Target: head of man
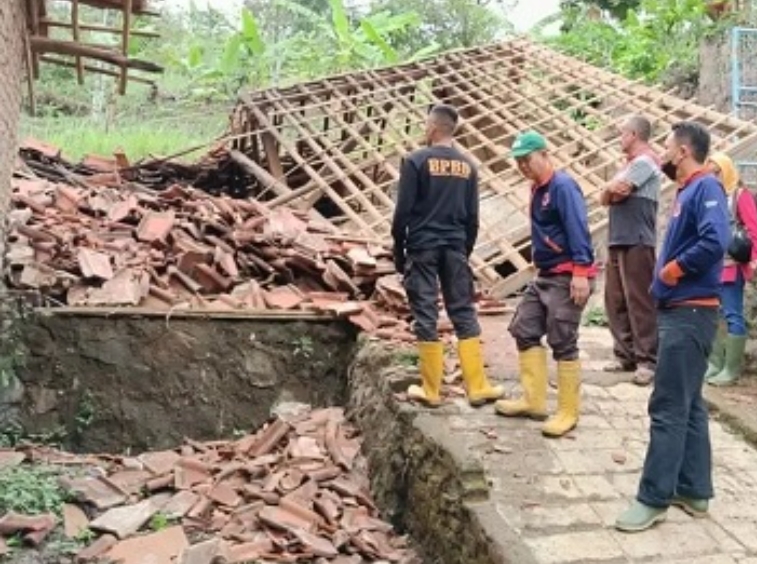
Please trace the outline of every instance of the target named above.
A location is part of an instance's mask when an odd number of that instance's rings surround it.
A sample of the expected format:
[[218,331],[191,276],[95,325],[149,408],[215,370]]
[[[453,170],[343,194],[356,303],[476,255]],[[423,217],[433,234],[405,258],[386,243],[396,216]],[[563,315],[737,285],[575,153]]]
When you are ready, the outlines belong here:
[[427,116],[425,133],[426,143],[431,145],[450,142],[453,137],[457,127],[459,118],[457,110],[452,106],[444,104],[440,104],[433,107]]
[[672,130],[666,139],[662,170],[672,181],[682,181],[698,171],[704,168],[710,148],[711,139],[708,130],[699,123],[691,121],[683,121],[673,125]]
[[526,178],[538,184],[540,184],[548,180],[553,171],[553,166],[547,152],[547,146],[545,138],[535,131],[527,131],[517,136],[511,148],[511,156],[515,158],[518,169]]
[[627,155],[632,155],[638,151],[640,147],[647,145],[650,140],[652,131],[651,124],[645,117],[638,115],[632,115],[625,119],[620,126],[620,141],[622,151]]

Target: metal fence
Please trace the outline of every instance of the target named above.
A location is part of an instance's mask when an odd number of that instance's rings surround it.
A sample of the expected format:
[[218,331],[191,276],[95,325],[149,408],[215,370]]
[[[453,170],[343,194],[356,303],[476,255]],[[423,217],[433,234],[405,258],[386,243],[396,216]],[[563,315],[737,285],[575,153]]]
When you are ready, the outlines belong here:
[[[733,113],[740,118],[751,121],[757,121],[757,28],[734,27],[732,31],[731,80]],[[749,156],[738,163],[744,181],[752,187],[757,186],[757,154]]]

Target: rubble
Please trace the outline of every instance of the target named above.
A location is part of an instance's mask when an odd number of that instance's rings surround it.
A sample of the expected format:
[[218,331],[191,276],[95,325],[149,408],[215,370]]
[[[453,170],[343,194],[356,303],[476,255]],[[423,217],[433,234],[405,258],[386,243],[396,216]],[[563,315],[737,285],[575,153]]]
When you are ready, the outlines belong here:
[[[65,531],[70,537],[85,527],[101,535],[77,555],[76,562],[89,562],[101,557],[125,564],[148,562],[207,564],[216,556],[229,564],[253,561],[268,562],[352,562],[356,564],[379,561],[408,564],[419,561],[404,537],[395,534],[391,525],[381,520],[370,495],[359,452],[360,440],[339,407],[313,410],[298,408],[296,412],[272,419],[263,429],[233,441],[196,442],[188,439],[178,450],[148,453],[136,457],[92,456],[78,457],[46,447],[25,447],[20,452],[33,462],[71,466],[78,464],[86,471],[74,478],[61,478],[61,485],[78,501],[63,508]],[[19,533],[38,544],[58,523],[54,515],[26,516],[9,513],[0,520],[0,534],[7,537]],[[148,524],[157,515],[162,515],[168,525],[158,530]],[[118,502],[108,490],[120,491]]]
[[[59,150],[30,140],[19,151],[24,160],[14,177],[6,256],[8,286],[17,289],[42,293],[52,304],[82,307],[140,307],[158,310],[200,309],[209,311],[262,310],[305,312],[347,318],[363,331],[384,338],[412,341],[406,296],[394,270],[391,248],[382,241],[361,239],[339,231],[332,224],[297,209],[268,208],[264,202],[209,193],[187,184],[163,182],[158,188],[130,180],[128,173],[118,168],[119,159],[114,159],[109,170],[106,157],[86,158],[78,169],[62,160]],[[483,299],[478,303],[482,313],[500,313],[503,304]]]

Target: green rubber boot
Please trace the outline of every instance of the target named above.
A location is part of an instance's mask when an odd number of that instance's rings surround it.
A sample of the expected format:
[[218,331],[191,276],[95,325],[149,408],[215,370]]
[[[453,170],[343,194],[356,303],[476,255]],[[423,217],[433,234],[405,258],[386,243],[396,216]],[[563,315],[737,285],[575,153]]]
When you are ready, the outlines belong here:
[[725,341],[725,360],[723,369],[716,375],[708,380],[708,384],[715,386],[726,386],[733,385],[741,375],[744,362],[744,355],[747,338],[746,336],[728,335]]
[[620,531],[625,532],[640,532],[650,528],[667,518],[667,509],[650,507],[640,502],[635,500],[630,507],[619,516],[615,523],[615,528]]
[[708,368],[704,377],[706,382],[717,376],[723,369],[725,365],[725,359],[726,355],[725,342],[726,332],[724,323],[719,323],[718,328],[713,346],[712,351],[708,359]]

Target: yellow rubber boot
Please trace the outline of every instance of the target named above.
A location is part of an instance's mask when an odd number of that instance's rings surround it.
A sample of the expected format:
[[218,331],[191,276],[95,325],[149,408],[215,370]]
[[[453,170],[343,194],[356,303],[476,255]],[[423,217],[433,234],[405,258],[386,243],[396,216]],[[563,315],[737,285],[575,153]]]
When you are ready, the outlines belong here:
[[547,418],[547,408],[546,404],[547,392],[547,352],[545,348],[538,346],[526,350],[519,353],[520,379],[523,390],[523,396],[516,400],[500,400],[495,405],[495,409],[498,414],[508,417],[523,417],[542,421]]
[[504,389],[500,386],[491,386],[484,370],[483,353],[480,338],[470,338],[458,341],[458,353],[469,404],[475,407],[497,400],[504,395]]
[[422,382],[422,386],[413,385],[408,388],[407,394],[409,399],[421,402],[430,407],[438,407],[441,403],[440,392],[444,369],[444,347],[443,342],[418,342],[419,362],[419,369]]
[[557,438],[564,435],[576,427],[579,418],[580,402],[581,365],[579,360],[558,361],[557,371],[558,387],[558,412],[544,424],[542,431],[545,436]]

